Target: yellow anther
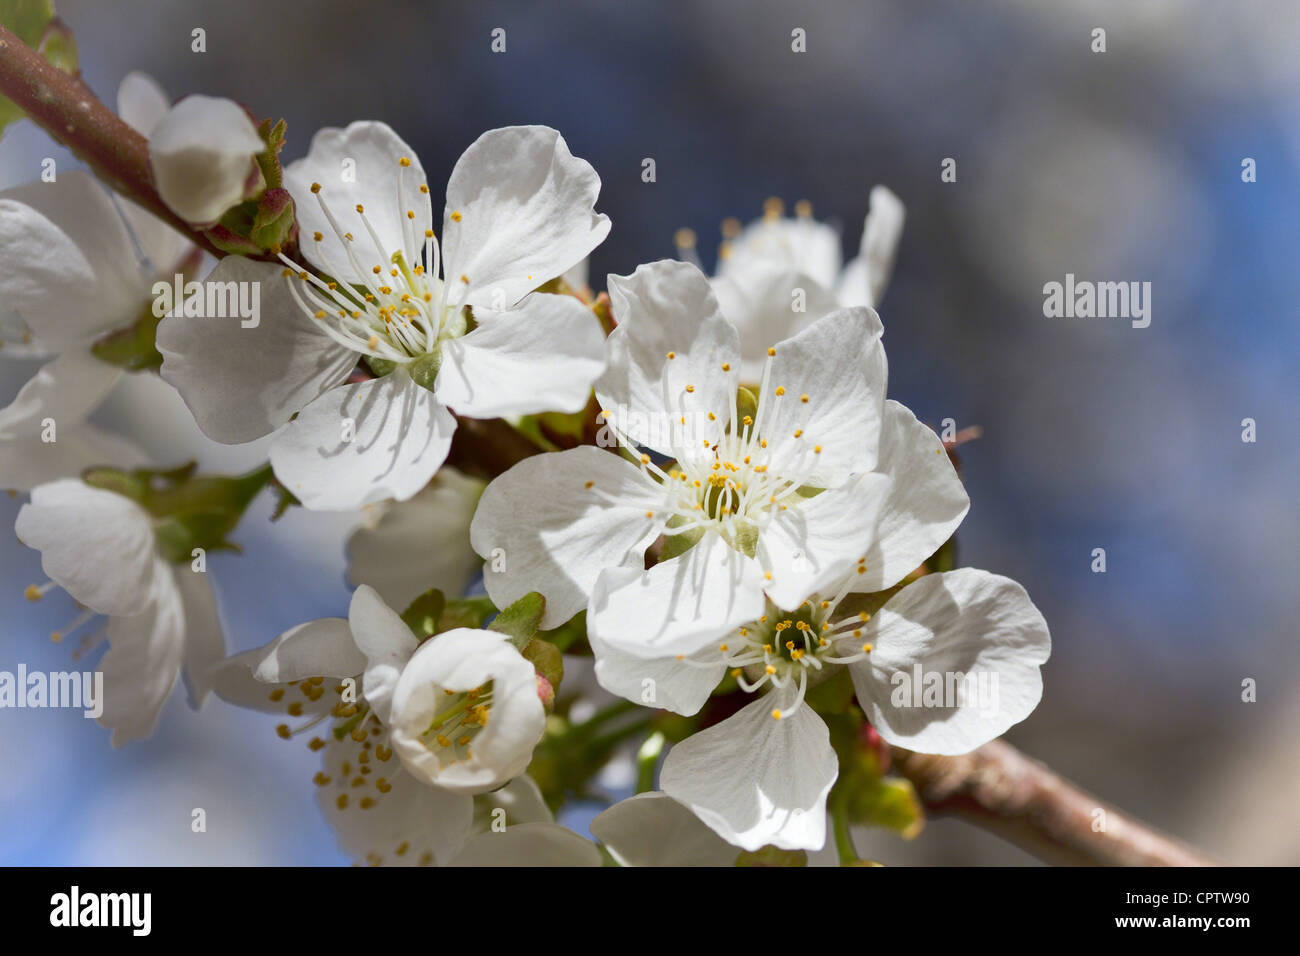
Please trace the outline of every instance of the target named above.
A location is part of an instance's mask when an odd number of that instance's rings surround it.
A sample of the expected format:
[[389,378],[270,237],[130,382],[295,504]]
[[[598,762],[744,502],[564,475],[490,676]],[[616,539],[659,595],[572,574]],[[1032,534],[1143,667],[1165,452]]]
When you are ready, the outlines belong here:
[[400,166],[404,167],[408,167],[412,164],[408,157],[400,157],[399,162]]
[[458,222],[462,221],[462,214],[458,211],[453,211],[450,217],[453,222]]
[[674,243],[677,247],[687,249],[695,247],[697,239],[696,235],[692,229],[686,227],[677,229],[674,235]]
[[323,240],[323,234],[318,231],[313,233],[314,241],[319,242]]
[[313,182],[310,187],[310,191],[314,194],[316,194],[320,192],[322,188],[321,184],[317,182]]
[[801,395],[800,400],[803,403],[808,403],[810,399],[808,394],[805,393]]
[[779,720],[782,716],[782,712],[778,709],[774,709],[772,712],[773,719]]
[[785,390],[783,386],[778,386],[775,390],[775,394],[778,396],[782,396],[785,394]]

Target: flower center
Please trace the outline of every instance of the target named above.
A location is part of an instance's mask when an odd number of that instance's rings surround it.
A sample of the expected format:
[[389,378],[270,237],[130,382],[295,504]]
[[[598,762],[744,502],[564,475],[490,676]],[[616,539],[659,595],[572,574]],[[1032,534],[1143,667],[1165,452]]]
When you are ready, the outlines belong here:
[[[667,517],[670,535],[698,535],[709,528],[717,531],[730,546],[752,557],[760,534],[777,513],[799,505],[821,491],[809,483],[823,448],[804,434],[813,405],[809,395],[789,395],[784,387],[772,384],[772,361],[777,349],[770,348],[757,398],[743,387],[732,396],[728,423],[719,438],[701,438],[701,434],[717,435],[715,412],[706,412],[707,419],[690,420],[684,410],[662,430],[669,439],[656,447],[672,446],[677,457],[665,472],[612,421],[613,413],[604,410],[601,415],[621,446],[638,456],[643,476],[664,496],[661,510],[647,512],[646,518]],[[799,423],[790,429],[794,444],[783,440],[768,447],[782,420]],[[685,396],[696,391],[695,384],[687,384],[674,403],[684,409]],[[793,402],[801,413],[791,417],[783,412]],[[665,405],[672,407],[674,396],[665,393]],[[725,362],[719,368],[725,375],[732,367]],[[676,353],[668,352],[669,363],[676,359]]]
[[475,738],[487,724],[490,717],[493,699],[493,682],[489,682],[463,693],[444,688],[442,692],[446,699],[442,708],[436,712],[429,726],[420,738],[425,747],[438,758],[443,767],[463,759],[472,759],[472,745]]
[[[440,247],[431,227],[417,235],[415,210],[407,206],[407,193],[418,192],[429,222],[433,219],[427,183],[410,184],[410,160],[401,158],[396,201],[402,211],[403,239],[401,249],[388,248],[371,224],[361,203],[355,206],[356,232],[346,229],[325,200],[320,183],[312,183],[312,191],[346,257],[346,265],[331,258],[321,232],[314,233],[315,259],[330,274],[322,279],[281,254],[280,259],[287,267],[284,273],[297,305],[335,341],[366,356],[376,374],[385,374],[398,365],[406,365],[417,382],[431,388],[440,363],[442,342],[467,333],[470,320],[453,285],[469,284],[464,275],[455,283],[440,278]],[[331,279],[343,273],[361,277],[350,283]]]
[[[871,653],[872,645],[862,642],[863,627],[871,616],[865,612],[839,616],[836,610],[850,588],[847,582],[838,594],[831,599],[811,598],[793,611],[784,611],[768,600],[766,615],[738,628],[734,635],[718,646],[719,659],[731,668],[731,674],[743,690],[754,694],[767,686],[778,690],[793,686],[797,689],[793,704],[785,709],[773,709],[774,719],[787,719],[802,705],[809,683],[821,677],[823,671],[864,659]],[[679,656],[679,661],[705,667],[716,666],[714,661],[689,661]]]

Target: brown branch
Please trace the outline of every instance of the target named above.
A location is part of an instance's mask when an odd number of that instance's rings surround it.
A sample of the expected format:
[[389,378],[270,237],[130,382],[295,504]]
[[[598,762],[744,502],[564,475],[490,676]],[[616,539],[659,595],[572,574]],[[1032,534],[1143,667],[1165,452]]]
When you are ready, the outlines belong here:
[[527,436],[502,419],[475,419],[458,416],[458,423],[446,463],[474,477],[490,481],[523,459],[544,451]]
[[[993,741],[964,756],[923,755],[899,748],[890,748],[894,768],[913,783],[929,814],[956,816],[998,835],[1047,862],[1064,865],[1115,866],[1215,866],[1219,863],[1160,833],[1084,791],[1002,741]],[[1093,830],[1096,809],[1104,810],[1105,830]]]
[[160,198],[152,180],[147,140],[102,103],[78,77],[63,72],[22,42],[10,31],[0,24],[0,93],[14,101],[23,112],[92,169],[99,179],[166,222],[216,257],[224,254],[170,210]]

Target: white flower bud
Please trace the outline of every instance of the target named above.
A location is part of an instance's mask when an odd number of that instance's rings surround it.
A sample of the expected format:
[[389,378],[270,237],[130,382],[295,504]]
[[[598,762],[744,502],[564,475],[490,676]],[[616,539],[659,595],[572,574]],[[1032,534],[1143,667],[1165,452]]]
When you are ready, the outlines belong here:
[[544,729],[545,717],[533,666],[500,633],[457,628],[424,643],[403,669],[393,691],[390,724],[392,745],[408,772],[427,783],[460,793],[480,793],[495,789],[523,772]]
[[203,225],[214,223],[230,208],[249,196],[250,182],[256,183],[257,169],[254,157],[265,149],[265,144],[245,111],[231,100],[192,94],[176,104],[154,129],[149,138],[151,167],[160,196],[169,207],[187,222]]

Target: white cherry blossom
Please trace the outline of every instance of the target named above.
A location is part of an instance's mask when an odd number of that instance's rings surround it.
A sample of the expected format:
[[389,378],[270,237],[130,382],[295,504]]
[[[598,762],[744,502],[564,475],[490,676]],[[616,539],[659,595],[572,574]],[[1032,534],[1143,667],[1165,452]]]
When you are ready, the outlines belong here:
[[[298,209],[301,252],[318,276],[285,257],[286,269],[232,256],[222,261],[208,281],[260,283],[262,320],[252,329],[236,320],[167,318],[157,333],[164,377],[179,389],[206,435],[226,443],[246,442],[288,424],[271,446],[276,476],[310,509],[345,510],[389,498],[404,500],[419,492],[446,458],[458,414],[484,418],[581,409],[603,364],[603,333],[593,313],[574,297],[533,292],[583,259],[609,232],[608,218],[593,211],[600,181],[588,163],[573,157],[560,134],[544,126],[512,127],[486,132],[461,156],[448,183],[441,244],[434,234],[430,191],[415,153],[383,123],[362,122],[317,133],[307,157],[286,167],[286,182]],[[361,358],[377,377],[343,385]]]

